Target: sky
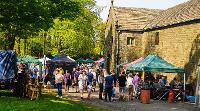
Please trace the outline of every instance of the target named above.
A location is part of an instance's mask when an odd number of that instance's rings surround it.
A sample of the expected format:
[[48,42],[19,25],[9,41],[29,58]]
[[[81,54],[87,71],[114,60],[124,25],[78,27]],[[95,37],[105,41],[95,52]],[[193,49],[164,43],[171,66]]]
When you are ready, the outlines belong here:
[[[114,0],[114,6],[129,7],[143,8],[158,9],[166,9],[187,1],[190,1],[188,0]],[[103,10],[100,15],[104,22],[105,20],[106,22],[108,15],[111,2],[111,0],[96,0],[98,6],[103,7],[104,7]]]

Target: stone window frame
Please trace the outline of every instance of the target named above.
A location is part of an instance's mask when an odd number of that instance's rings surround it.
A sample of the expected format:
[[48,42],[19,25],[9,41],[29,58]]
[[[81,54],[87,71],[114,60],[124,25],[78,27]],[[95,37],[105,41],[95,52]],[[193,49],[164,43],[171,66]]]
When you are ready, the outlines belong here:
[[127,41],[126,41],[128,46],[131,46],[129,45],[134,46],[136,45],[136,38],[134,37],[127,37]]
[[153,40],[155,40],[154,43],[155,45],[159,45],[160,39],[160,33],[159,32],[155,32],[155,36],[154,34],[155,39]]
[[160,32],[153,32],[151,35],[151,46],[155,46],[159,45],[160,41]]

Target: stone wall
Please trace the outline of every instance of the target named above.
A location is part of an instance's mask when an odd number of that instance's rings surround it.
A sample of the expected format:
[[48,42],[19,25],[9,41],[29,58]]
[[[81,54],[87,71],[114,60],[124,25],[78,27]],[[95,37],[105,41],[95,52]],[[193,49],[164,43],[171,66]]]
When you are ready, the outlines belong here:
[[[196,79],[196,77],[197,65],[200,64],[200,23],[194,23],[192,24],[191,24],[179,26],[152,31],[146,32],[143,34],[142,43],[142,52],[144,55],[153,54],[157,54],[169,62],[179,67],[185,68],[188,83],[195,83]],[[159,45],[154,45],[154,36],[156,32],[159,32]]]
[[[119,37],[120,37],[119,39],[120,43],[119,41],[120,45],[119,43],[120,49],[120,63],[124,63],[131,62],[136,59],[142,56],[142,52],[141,54],[142,48],[142,33],[136,32],[126,31],[122,31]],[[129,45],[127,45],[127,37],[130,37],[135,39],[135,44]]]
[[116,25],[113,7],[111,7],[109,12],[109,16],[106,24],[105,37],[106,41],[105,50],[105,61],[106,59],[105,64],[106,62],[105,69],[106,67],[108,71],[109,71],[113,69],[115,69],[116,65],[116,56],[117,37]]

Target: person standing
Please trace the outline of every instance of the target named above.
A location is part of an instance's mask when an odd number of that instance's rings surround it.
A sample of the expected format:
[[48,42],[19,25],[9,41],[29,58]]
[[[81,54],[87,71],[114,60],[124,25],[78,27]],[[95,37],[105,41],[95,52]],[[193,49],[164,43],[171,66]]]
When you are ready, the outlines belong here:
[[71,85],[71,77],[70,72],[69,74],[67,70],[66,69],[66,74],[64,76],[65,88],[65,92],[68,92],[69,94],[69,88]]
[[94,90],[95,93],[96,84],[97,80],[97,75],[94,69],[91,69],[91,73],[93,74],[93,79],[92,86]]
[[48,81],[52,81],[50,79],[49,69],[48,66],[46,66],[43,72],[43,80],[46,85]]
[[55,97],[59,97],[62,98],[62,83],[64,79],[63,75],[60,73],[63,73],[59,71],[61,70],[56,70],[55,75],[55,82],[57,86],[58,91],[58,95]]
[[112,72],[111,76],[113,77],[114,83],[114,87],[116,87],[117,80],[117,76],[114,70],[112,70]]
[[100,75],[98,77],[99,91],[99,99],[102,100],[103,100],[102,96],[103,92],[103,88],[104,80],[104,76],[102,71],[100,71]]
[[126,79],[125,72],[121,72],[121,73],[118,78],[119,88],[120,99],[124,99],[126,91]]
[[162,77],[159,81],[160,86],[163,87],[167,85],[168,83],[165,77],[163,75]]
[[176,88],[178,85],[177,79],[175,78],[168,84],[172,87],[170,88]]
[[128,74],[127,82],[128,94],[129,98],[127,99],[132,100],[133,94],[133,78],[131,73]]
[[78,68],[74,74],[74,81],[73,88],[74,86],[77,93],[78,91],[78,79],[80,74],[80,70],[79,72]]
[[137,92],[138,86],[140,82],[140,77],[138,75],[140,74],[138,73],[137,72],[133,78],[133,83],[134,93],[136,96]]
[[113,77],[107,73],[108,72],[104,69],[105,83],[105,101],[107,101],[107,97],[108,97],[110,102],[111,102],[112,93],[113,83]]
[[26,86],[28,77],[26,73],[25,72],[25,65],[21,63],[19,64],[18,64],[17,68],[18,66],[18,72],[16,76],[16,80],[17,80],[16,86],[14,91],[17,96],[24,97],[26,96]]
[[35,81],[37,78],[37,74],[39,71],[37,67],[36,66],[38,65],[34,64],[33,67],[31,75],[30,79],[31,78],[32,83],[35,83]]
[[87,81],[88,95],[88,99],[90,99],[91,91],[92,91],[92,87],[94,76],[92,72],[92,69],[90,69],[87,75]]
[[76,70],[76,68],[73,68],[73,71],[71,73],[71,80],[73,86],[74,83],[74,77]]
[[81,99],[83,99],[83,95],[84,89],[86,82],[86,72],[84,71],[82,71],[79,76],[78,79],[78,83],[80,95]]

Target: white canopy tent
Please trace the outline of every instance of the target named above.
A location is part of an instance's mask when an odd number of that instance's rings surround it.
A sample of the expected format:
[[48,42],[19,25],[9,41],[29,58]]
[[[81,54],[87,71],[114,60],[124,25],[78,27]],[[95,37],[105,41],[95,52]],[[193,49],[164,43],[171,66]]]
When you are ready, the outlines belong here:
[[38,59],[41,63],[42,61],[43,66],[44,65],[47,63],[45,62],[51,60],[51,59],[45,56],[42,58]]

